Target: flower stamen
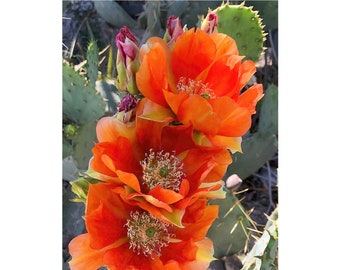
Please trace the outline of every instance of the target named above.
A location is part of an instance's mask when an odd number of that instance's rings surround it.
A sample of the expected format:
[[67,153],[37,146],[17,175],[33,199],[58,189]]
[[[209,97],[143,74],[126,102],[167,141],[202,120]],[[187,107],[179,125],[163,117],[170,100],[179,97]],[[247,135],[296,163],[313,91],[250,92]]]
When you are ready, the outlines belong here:
[[127,228],[127,235],[131,244],[129,248],[139,255],[139,254],[143,253],[147,257],[151,257],[154,255],[161,256],[161,249],[169,244],[170,237],[174,237],[174,234],[169,233],[170,225],[161,221],[155,217],[145,212],[141,213],[136,211],[130,213],[130,219],[128,219],[126,224]]
[[174,154],[166,153],[162,151],[155,153],[151,148],[149,154],[145,154],[145,159],[140,162],[143,169],[143,179],[148,188],[151,189],[159,185],[163,188],[172,190],[178,192],[182,179],[185,175],[183,168],[183,164]]
[[177,88],[180,93],[186,93],[190,95],[199,95],[203,97],[208,99],[211,98],[215,98],[216,96],[213,90],[209,88],[207,83],[203,85],[202,81],[196,81],[189,78],[180,77],[178,84],[177,82]]

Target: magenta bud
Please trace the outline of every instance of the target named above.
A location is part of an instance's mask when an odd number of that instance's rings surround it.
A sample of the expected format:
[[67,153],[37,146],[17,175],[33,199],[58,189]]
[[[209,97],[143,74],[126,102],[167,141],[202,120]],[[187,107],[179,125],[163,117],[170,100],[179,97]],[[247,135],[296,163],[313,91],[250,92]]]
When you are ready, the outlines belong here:
[[218,17],[215,13],[211,12],[209,12],[205,19],[203,21],[201,25],[201,30],[202,30],[209,34],[217,32]]
[[128,94],[127,95],[123,97],[117,109],[120,113],[122,111],[127,112],[133,109],[137,106],[138,101],[136,97],[134,95]]
[[121,61],[123,61],[126,66],[126,61],[128,57],[133,60],[135,59],[139,51],[139,47],[138,49],[139,44],[137,40],[128,27],[124,26],[120,29],[120,30],[118,34],[116,36],[116,45],[118,49],[120,55]]
[[116,85],[117,89],[124,92],[128,92],[132,94],[136,94],[139,92],[136,84],[136,80],[135,76],[139,66],[139,61],[138,57],[139,51],[139,45],[137,40],[128,27],[124,26],[120,30],[116,37],[116,45],[118,49],[116,61],[116,66],[117,74]]
[[138,103],[138,100],[134,95],[128,94],[127,95],[123,97],[118,107],[117,108],[118,113],[117,111],[116,117],[121,121],[125,123],[131,122],[134,121],[135,117],[135,113],[136,109],[135,109]]
[[164,38],[166,42],[170,45],[176,42],[177,38],[182,35],[184,31],[181,23],[179,18],[175,16],[170,16],[167,21],[167,27],[166,32]]

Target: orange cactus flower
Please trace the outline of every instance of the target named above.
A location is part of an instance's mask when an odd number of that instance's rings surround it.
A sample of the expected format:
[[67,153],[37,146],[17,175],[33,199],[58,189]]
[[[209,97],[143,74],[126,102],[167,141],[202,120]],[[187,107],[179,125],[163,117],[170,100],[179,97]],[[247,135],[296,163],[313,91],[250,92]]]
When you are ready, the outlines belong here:
[[213,259],[214,250],[212,241],[205,236],[209,228],[218,215],[218,206],[206,206],[206,200],[200,200],[188,207],[183,219],[184,228],[179,228],[171,224],[163,222],[142,209],[125,203],[118,194],[114,192],[117,183],[110,182],[106,183],[90,184],[86,204],[85,221],[87,232],[73,238],[69,244],[69,251],[72,258],[69,264],[71,270],[80,270],[97,269],[102,266],[106,266],[112,270],[127,269],[156,270],[160,269],[195,270],[206,270]]
[[105,181],[112,181],[122,183],[115,188],[122,198],[130,204],[143,208],[158,218],[182,227],[182,218],[186,207],[200,198],[225,198],[224,183],[221,179],[226,171],[227,167],[232,161],[228,150],[224,149],[213,150],[194,147],[192,140],[192,128],[180,126],[170,130],[167,125],[168,121],[151,121],[147,119],[139,119],[134,123],[124,124],[114,117],[105,117],[100,120],[97,126],[97,134],[99,142],[93,147],[93,157],[90,162],[90,169],[96,173],[95,177]]
[[240,139],[249,129],[251,125],[251,115],[255,113],[255,107],[258,101],[263,95],[263,89],[261,84],[255,84],[243,92],[241,92],[256,70],[254,62],[247,60],[242,62],[243,56],[239,56],[235,41],[227,35],[219,33],[213,33],[209,34],[199,29],[190,29],[179,36],[172,49],[161,38],[152,37],[140,48],[140,67],[136,75],[137,85],[141,94],[153,102],[171,110],[167,116],[175,116],[175,120],[181,124],[193,126],[197,142],[203,145],[226,147],[233,151],[240,151]]

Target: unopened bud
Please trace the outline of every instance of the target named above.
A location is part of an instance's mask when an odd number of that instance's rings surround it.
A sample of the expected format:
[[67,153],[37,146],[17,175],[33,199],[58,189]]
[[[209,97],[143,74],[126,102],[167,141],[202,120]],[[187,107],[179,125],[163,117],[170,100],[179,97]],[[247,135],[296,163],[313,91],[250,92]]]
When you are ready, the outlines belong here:
[[68,124],[64,126],[64,133],[67,138],[71,138],[75,136],[76,135],[78,131],[78,127],[74,124]]
[[201,26],[201,30],[202,30],[209,34],[218,32],[217,31],[218,17],[218,16],[214,13],[210,11],[207,15],[202,22]]
[[164,40],[167,42],[170,47],[175,43],[179,36],[181,36],[184,32],[182,25],[179,18],[175,16],[170,16],[167,21],[167,26],[166,31],[164,36]]
[[135,109],[138,103],[138,102],[137,98],[133,95],[129,94],[127,94],[121,101],[117,109],[118,112],[117,113],[116,118],[125,123],[130,122],[132,122],[135,118]]
[[117,73],[116,86],[118,90],[128,92],[132,94],[136,94],[139,92],[136,84],[135,75],[138,69],[139,65],[138,55],[139,51],[138,42],[137,40],[131,32],[128,27],[124,26],[120,30],[116,37],[116,45],[118,49],[117,55],[116,62]]

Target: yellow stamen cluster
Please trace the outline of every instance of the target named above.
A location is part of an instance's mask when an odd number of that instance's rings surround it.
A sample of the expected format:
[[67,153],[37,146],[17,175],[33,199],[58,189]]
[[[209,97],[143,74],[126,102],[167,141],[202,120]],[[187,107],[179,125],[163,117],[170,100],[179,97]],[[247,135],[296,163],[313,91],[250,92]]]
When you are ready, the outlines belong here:
[[161,249],[169,244],[170,237],[175,237],[168,232],[170,225],[161,221],[155,217],[145,212],[141,213],[136,211],[130,213],[130,219],[128,219],[126,224],[127,228],[127,235],[129,239],[130,247],[135,252],[138,254],[143,253],[147,257],[157,256],[161,256]]
[[182,180],[185,175],[183,168],[183,164],[174,154],[166,153],[162,151],[156,153],[150,148],[150,153],[145,155],[145,159],[140,162],[143,169],[143,181],[150,190],[158,185],[165,189],[169,189],[178,192]]
[[213,90],[209,88],[208,88],[207,84],[203,84],[202,81],[196,81],[189,78],[187,78],[181,77],[178,83],[177,84],[177,88],[180,93],[186,93],[190,95],[199,95],[203,97],[204,98],[215,98],[216,96]]

